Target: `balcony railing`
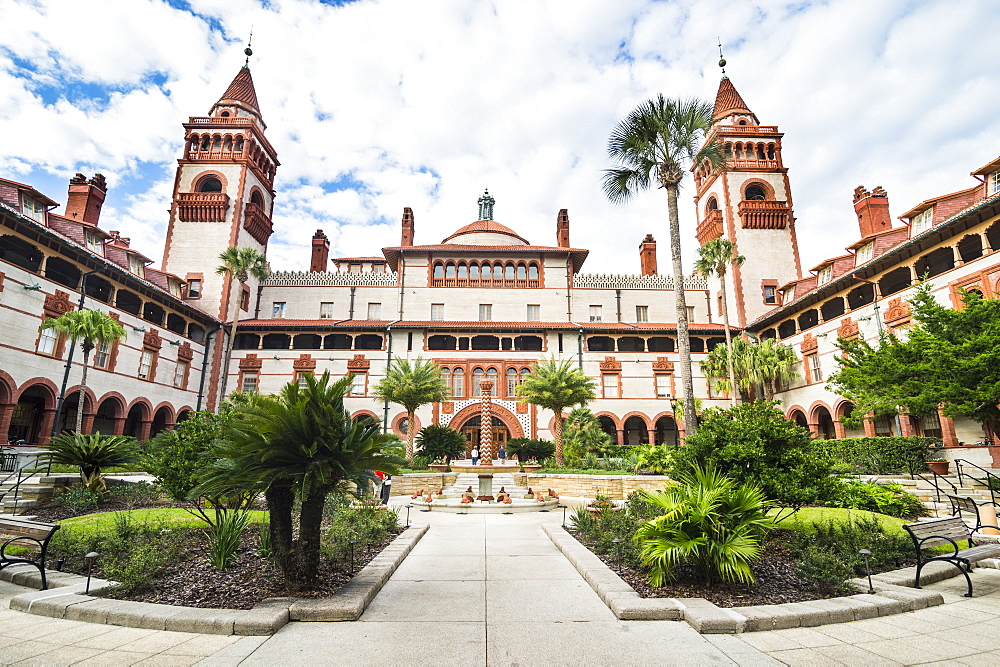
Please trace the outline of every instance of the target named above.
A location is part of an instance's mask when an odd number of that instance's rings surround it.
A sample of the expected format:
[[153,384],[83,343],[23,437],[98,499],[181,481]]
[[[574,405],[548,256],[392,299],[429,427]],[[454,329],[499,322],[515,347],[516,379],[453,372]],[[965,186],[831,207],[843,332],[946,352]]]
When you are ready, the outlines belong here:
[[260,244],[266,244],[272,232],[272,223],[270,219],[266,214],[261,206],[253,202],[249,202],[246,206],[244,220],[244,227]]
[[213,117],[189,117],[189,124],[212,124],[225,125],[248,126],[256,124],[255,118],[234,116],[227,117],[215,116]]
[[786,201],[758,201],[742,201],[739,205],[739,214],[741,218],[743,228],[752,229],[784,229],[787,225],[789,215],[791,210]]
[[698,225],[696,231],[696,236],[700,244],[702,245],[723,235],[723,219],[721,210],[715,209],[709,211],[703,220]]
[[431,280],[431,287],[460,287],[483,288],[537,288],[541,285],[540,280],[534,279],[449,279],[435,278]]
[[229,205],[229,196],[224,193],[179,193],[178,198],[178,215],[181,221],[200,222],[224,222]]
[[729,134],[733,133],[748,134],[764,133],[777,134],[778,130],[777,126],[762,126],[740,125],[718,125],[713,130],[718,134]]
[[738,169],[738,168],[753,169],[757,170],[762,169],[776,169],[780,168],[780,162],[777,160],[763,159],[733,159],[728,162],[729,168]]
[[196,149],[187,151],[187,159],[212,160],[221,160],[230,161],[242,159],[245,155],[245,151],[223,151],[199,150]]

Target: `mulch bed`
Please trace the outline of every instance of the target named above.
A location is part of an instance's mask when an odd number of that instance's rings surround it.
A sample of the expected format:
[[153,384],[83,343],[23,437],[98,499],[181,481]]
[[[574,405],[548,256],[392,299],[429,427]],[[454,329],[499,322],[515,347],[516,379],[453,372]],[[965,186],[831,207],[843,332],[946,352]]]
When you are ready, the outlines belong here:
[[[797,562],[777,534],[771,534],[765,538],[765,548],[760,561],[752,568],[756,577],[756,585],[749,585],[720,581],[707,586],[695,573],[692,567],[683,566],[676,568],[677,579],[664,587],[654,587],[649,584],[646,573],[632,568],[625,562],[620,568],[615,558],[604,555],[595,554],[644,598],[675,598],[694,597],[706,599],[721,607],[736,607],[777,604],[822,599],[830,597],[817,589],[812,581],[796,574]],[[585,542],[581,541],[584,546],[590,547]]]

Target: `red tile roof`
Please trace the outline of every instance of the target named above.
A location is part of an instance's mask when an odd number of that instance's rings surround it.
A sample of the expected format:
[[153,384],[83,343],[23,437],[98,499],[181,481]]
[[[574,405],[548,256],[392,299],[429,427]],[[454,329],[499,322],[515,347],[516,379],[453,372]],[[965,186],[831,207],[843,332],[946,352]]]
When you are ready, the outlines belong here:
[[735,113],[752,114],[745,102],[737,91],[728,77],[723,77],[720,83],[713,111],[713,120],[717,121],[726,116]]
[[528,241],[506,226],[493,220],[479,220],[462,227],[443,240],[442,243],[446,243],[451,239],[464,234],[481,232],[492,233],[496,233],[510,236],[520,241],[526,245],[530,245]]
[[219,104],[228,101],[233,101],[240,102],[254,111],[259,115],[260,113],[259,105],[252,78],[249,68],[245,65],[239,71],[226,91],[219,100]]

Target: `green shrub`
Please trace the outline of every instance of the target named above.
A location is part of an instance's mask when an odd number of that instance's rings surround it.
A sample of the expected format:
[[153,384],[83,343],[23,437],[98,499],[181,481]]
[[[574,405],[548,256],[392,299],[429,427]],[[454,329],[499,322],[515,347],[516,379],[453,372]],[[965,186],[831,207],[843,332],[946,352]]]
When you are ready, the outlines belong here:
[[901,485],[893,482],[882,484],[852,479],[846,479],[839,482],[823,505],[830,507],[836,507],[866,510],[901,518],[909,518],[925,513],[925,508],[917,497],[905,491]]
[[351,549],[350,539],[357,540],[354,549],[356,554],[369,545],[380,543],[399,526],[398,514],[396,510],[382,507],[350,507],[343,504],[344,498],[333,498],[324,505],[325,523],[321,541],[322,551],[326,558],[335,561],[342,561],[348,557]]
[[99,433],[88,435],[67,431],[53,438],[47,447],[46,451],[38,456],[39,465],[54,464],[64,464],[78,467],[83,484],[93,490],[103,490],[105,486],[103,471],[109,467],[129,465],[138,459],[138,452],[135,439],[127,436],[105,435]]
[[416,437],[417,453],[421,456],[433,460],[441,459],[448,463],[453,459],[463,458],[467,441],[461,432],[446,426],[431,424],[421,429]]
[[922,469],[931,449],[936,443],[936,439],[927,437],[910,436],[906,437],[870,437],[835,439],[819,441],[819,445],[834,462],[853,474],[890,474],[914,471]]
[[244,531],[247,525],[249,516],[247,511],[233,510],[222,512],[213,530],[209,534],[209,558],[213,566],[219,570],[227,570],[236,555]]
[[787,419],[768,401],[757,401],[726,409],[706,409],[696,434],[685,437],[685,446],[676,449],[674,465],[670,473],[683,473],[697,467],[713,467],[740,483],[759,486],[768,498],[786,506],[796,507],[817,503],[828,496],[835,481],[831,476],[832,468],[829,459],[808,430]]
[[555,453],[555,445],[550,441],[540,439],[518,438],[508,440],[506,447],[507,455],[508,459],[515,457],[522,463],[534,459],[541,463],[553,457]]
[[664,474],[671,468],[674,460],[673,452],[661,445],[648,444],[646,445],[641,445],[635,448],[636,465],[635,470],[645,470],[657,474]]
[[115,484],[109,487],[105,495],[105,500],[121,502],[129,509],[133,509],[139,506],[151,504],[158,500],[161,494],[157,487],[146,481]]
[[642,561],[649,567],[649,582],[659,587],[673,578],[675,566],[689,562],[709,586],[716,577],[726,581],[754,583],[755,579],[751,566],[760,558],[762,537],[773,522],[766,516],[769,505],[762,491],[754,486],[741,484],[711,468],[705,469],[695,468],[692,472],[679,475],[675,485],[668,486],[665,492],[646,492],[643,497],[662,511],[662,515],[645,523],[636,533],[636,538],[641,544]]
[[101,494],[97,491],[89,488],[83,485],[76,485],[72,487],[64,489],[57,489],[53,494],[53,502],[60,504],[73,514],[76,515],[83,514],[97,509]]
[[[595,460],[598,455],[611,453],[614,449],[613,441],[610,435],[604,432],[597,417],[587,408],[578,407],[573,409],[565,421],[563,434],[564,456],[568,463],[582,460],[592,456]],[[595,467],[586,462],[582,467]]]

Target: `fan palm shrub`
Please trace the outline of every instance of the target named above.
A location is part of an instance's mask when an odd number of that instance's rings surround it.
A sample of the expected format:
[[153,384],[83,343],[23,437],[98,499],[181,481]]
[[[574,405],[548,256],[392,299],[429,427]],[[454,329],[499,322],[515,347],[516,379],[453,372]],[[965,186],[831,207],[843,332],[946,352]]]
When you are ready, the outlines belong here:
[[641,560],[649,569],[649,582],[655,586],[661,586],[673,579],[675,567],[684,563],[690,564],[709,586],[716,578],[733,582],[754,583],[755,579],[751,566],[760,558],[762,537],[773,523],[766,515],[769,505],[760,489],[749,485],[741,485],[712,468],[696,468],[689,473],[680,475],[676,483],[662,492],[643,492],[643,499],[662,510],[663,514],[643,524],[635,534],[641,545]]
[[102,471],[111,467],[129,465],[137,461],[139,453],[134,439],[127,436],[96,434],[88,435],[67,431],[53,438],[45,452],[39,455],[39,462],[46,464],[61,464],[79,467],[83,485],[92,491],[102,491],[107,488]]
[[[717,277],[720,283],[723,322],[727,348],[732,348],[732,342],[726,285],[726,275],[730,266],[739,267],[745,262],[745,256],[735,254],[736,246],[732,241],[720,237],[707,242],[699,249],[699,258],[695,263],[695,271],[700,275],[707,278],[713,275]],[[727,359],[727,370],[731,388],[736,386],[735,371],[731,354]],[[730,390],[731,406],[736,407],[736,390]]]

